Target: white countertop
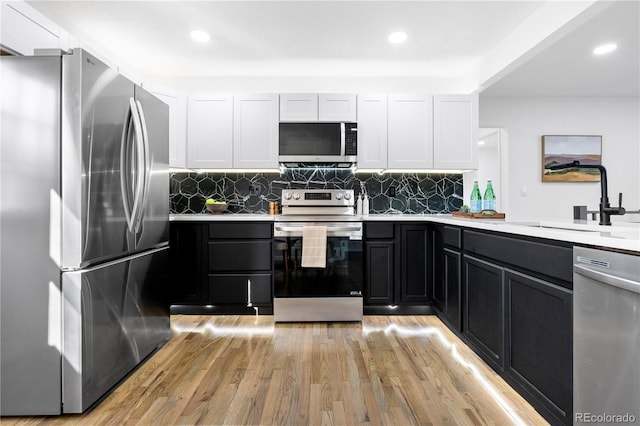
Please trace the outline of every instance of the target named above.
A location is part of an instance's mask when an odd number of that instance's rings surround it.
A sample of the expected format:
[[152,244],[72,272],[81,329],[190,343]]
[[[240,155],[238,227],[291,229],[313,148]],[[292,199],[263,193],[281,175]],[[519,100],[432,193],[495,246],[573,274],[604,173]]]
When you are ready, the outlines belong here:
[[[359,217],[364,221],[397,221],[418,222],[422,221],[445,224],[475,229],[493,231],[589,245],[633,251],[640,255],[640,223],[620,222],[610,226],[601,226],[592,221],[578,224],[570,220],[546,220],[512,221],[497,219],[475,219],[455,218],[450,215],[410,214],[377,214]],[[266,214],[178,214],[169,216],[171,221],[273,221],[281,217]],[[357,220],[358,216],[351,218]]]

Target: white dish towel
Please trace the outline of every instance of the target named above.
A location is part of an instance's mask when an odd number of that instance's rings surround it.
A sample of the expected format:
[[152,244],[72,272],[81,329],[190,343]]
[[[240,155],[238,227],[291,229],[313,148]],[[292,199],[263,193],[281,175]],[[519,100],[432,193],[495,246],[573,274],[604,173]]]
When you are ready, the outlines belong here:
[[326,268],[326,255],[327,227],[325,226],[303,226],[302,255],[301,266],[309,268]]

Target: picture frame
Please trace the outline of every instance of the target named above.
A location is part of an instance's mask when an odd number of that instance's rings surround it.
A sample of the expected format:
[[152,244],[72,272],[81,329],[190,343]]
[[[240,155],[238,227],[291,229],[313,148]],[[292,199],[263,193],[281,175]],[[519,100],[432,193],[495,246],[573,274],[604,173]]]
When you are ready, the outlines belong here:
[[542,182],[600,182],[600,174],[597,169],[569,168],[565,169],[553,170],[548,168],[556,164],[570,163],[574,161],[578,161],[582,164],[601,164],[602,150],[602,136],[598,135],[542,135]]

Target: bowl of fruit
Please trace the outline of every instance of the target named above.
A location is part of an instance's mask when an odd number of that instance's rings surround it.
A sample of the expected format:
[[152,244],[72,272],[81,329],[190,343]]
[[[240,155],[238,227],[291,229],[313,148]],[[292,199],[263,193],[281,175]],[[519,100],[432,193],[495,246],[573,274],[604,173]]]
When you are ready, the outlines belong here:
[[228,203],[227,203],[223,201],[217,201],[213,199],[207,199],[205,203],[205,205],[209,211],[213,214],[222,214],[228,207]]

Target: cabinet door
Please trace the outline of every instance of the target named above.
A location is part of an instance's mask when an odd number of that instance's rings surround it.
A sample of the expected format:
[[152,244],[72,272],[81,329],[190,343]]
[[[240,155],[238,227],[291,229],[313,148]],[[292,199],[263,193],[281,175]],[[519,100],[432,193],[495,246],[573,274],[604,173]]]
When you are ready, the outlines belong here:
[[203,254],[205,249],[203,235],[204,225],[200,224],[171,222],[170,227],[170,248],[171,290],[170,299],[171,304],[205,304],[207,295],[204,280],[206,276],[206,266],[203,261]]
[[264,273],[260,274],[215,274],[209,275],[209,294],[208,303],[216,305],[219,304],[231,304],[248,305],[249,303],[260,306],[271,305],[272,301],[271,290],[272,277],[270,273]]
[[387,168],[387,94],[372,94],[370,95],[358,95],[357,102],[358,142],[358,169],[383,169]]
[[187,132],[186,128],[187,118],[187,96],[173,91],[158,88],[150,91],[168,105],[170,110],[169,115],[169,166],[177,168],[187,168]]
[[507,287],[506,310],[506,327],[507,347],[505,372],[524,389],[545,405],[550,412],[563,423],[567,424],[571,423],[572,411],[572,291],[555,285],[517,272],[506,270],[505,275]]
[[499,371],[503,371],[504,365],[504,288],[503,269],[495,265],[466,255],[463,260],[464,270],[464,301],[465,299],[463,333],[476,348],[481,357]]
[[433,99],[433,115],[434,119],[433,126],[433,167],[437,169],[476,169],[478,150],[477,143],[478,121],[478,95],[436,95]]
[[65,50],[69,48],[69,34],[41,13],[30,6],[25,2],[3,2],[0,4],[1,10],[0,38],[3,46],[19,54],[30,56],[34,54],[34,49],[41,49],[52,48]]
[[388,169],[426,169],[433,168],[433,100],[431,95],[389,95],[388,100]]
[[445,275],[445,267],[444,248],[442,226],[440,225],[434,225],[432,232],[433,260],[433,287],[432,291],[433,303],[438,312],[438,314],[443,316],[446,312],[446,298]]
[[188,103],[187,161],[187,168],[233,168],[233,97],[229,95],[195,95],[189,96]]
[[390,305],[394,303],[393,299],[394,277],[394,241],[368,241],[364,243],[366,256],[365,263],[365,278],[366,282],[365,291],[365,304],[370,305]]
[[278,151],[278,128],[279,108],[278,95],[270,94],[258,94],[256,95],[238,95],[234,97],[234,130],[233,139],[234,153],[233,164],[234,168],[257,169],[274,169],[278,167],[277,157]]
[[356,94],[318,94],[318,121],[325,122],[355,122],[357,114],[356,113],[357,109],[356,98]]
[[209,267],[209,271],[260,271],[271,270],[272,258],[271,240],[242,240],[220,241],[217,240],[208,242]]
[[314,122],[318,121],[318,94],[280,94],[279,107],[281,122]]
[[399,225],[400,229],[399,236],[400,240],[399,251],[399,255],[396,259],[396,264],[399,265],[399,288],[396,289],[397,299],[398,303],[428,302],[430,298],[428,286],[430,272],[430,268],[428,260],[431,254],[429,247],[430,241],[428,235],[428,227],[425,225]]
[[445,248],[443,257],[444,265],[443,265],[445,293],[445,314],[448,321],[453,325],[456,330],[460,330],[461,320],[461,260],[462,256],[459,252]]

